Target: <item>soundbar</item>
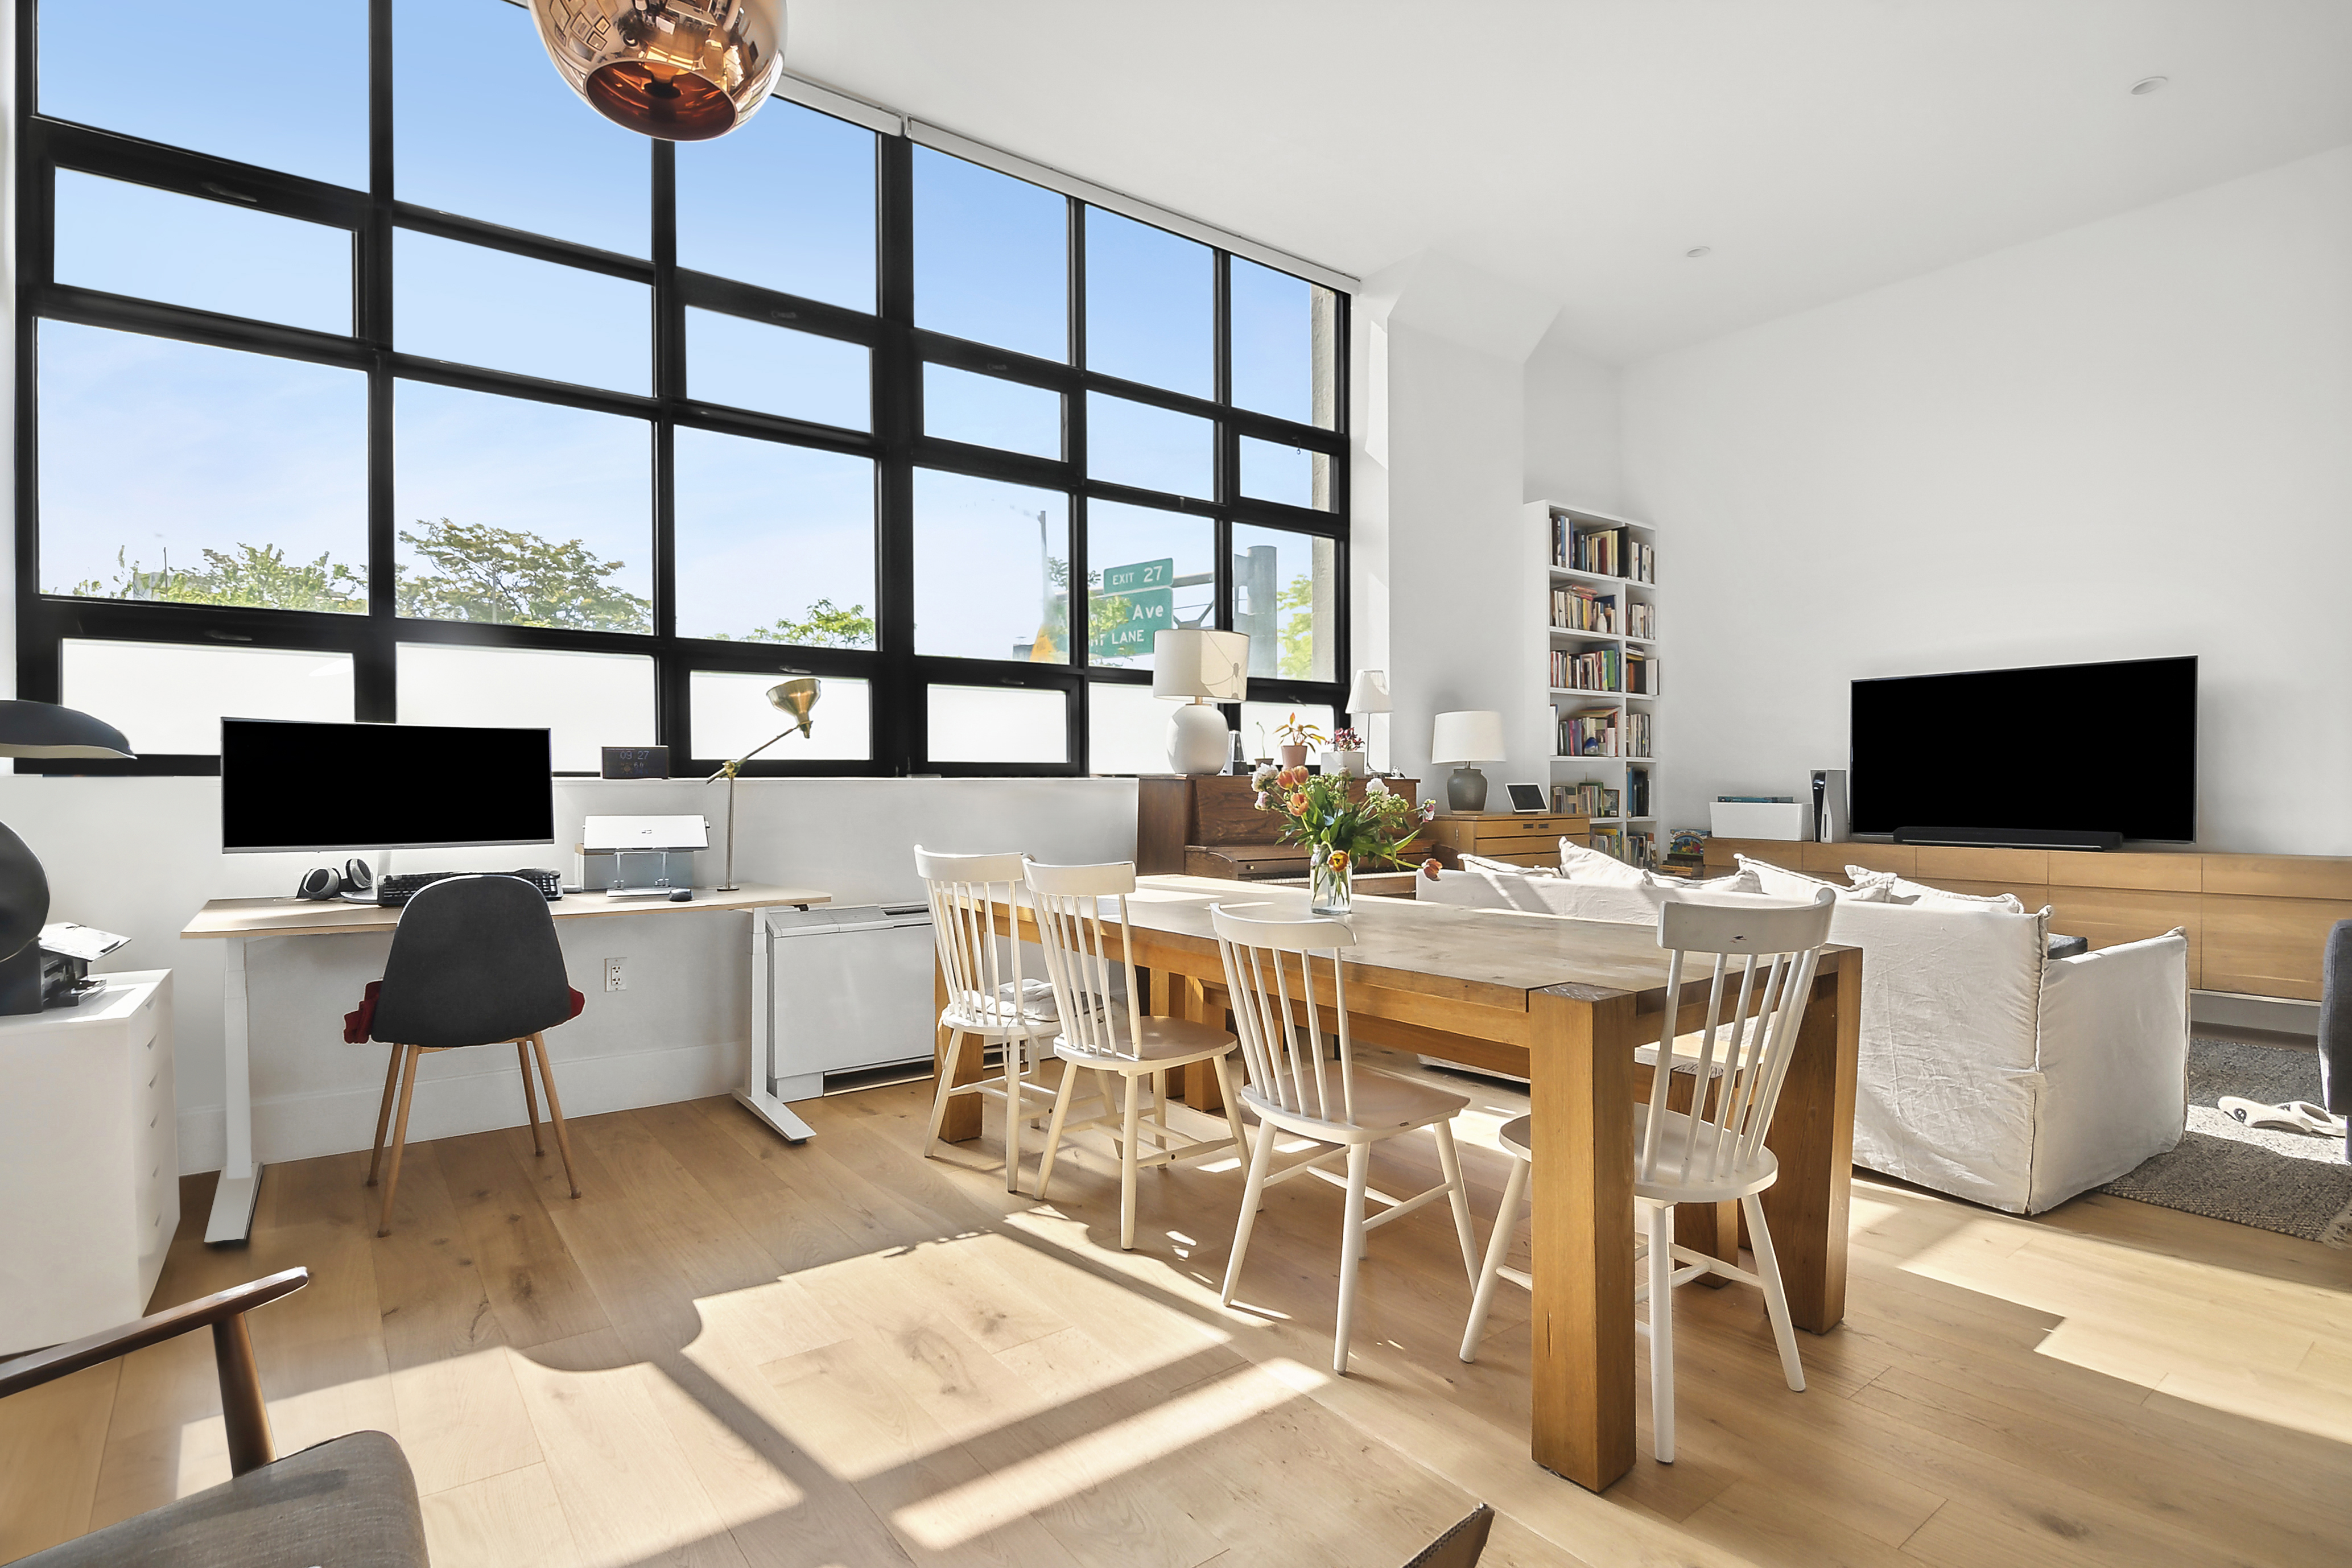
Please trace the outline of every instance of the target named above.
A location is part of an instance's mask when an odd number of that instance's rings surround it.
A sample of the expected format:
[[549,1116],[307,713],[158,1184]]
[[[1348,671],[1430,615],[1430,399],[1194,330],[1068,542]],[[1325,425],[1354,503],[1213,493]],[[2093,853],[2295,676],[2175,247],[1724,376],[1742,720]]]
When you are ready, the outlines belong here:
[[1895,843],[1918,846],[1996,847],[2024,849],[2053,849],[2099,852],[2117,850],[2124,840],[2120,831],[1990,828],[1905,826],[1892,835]]

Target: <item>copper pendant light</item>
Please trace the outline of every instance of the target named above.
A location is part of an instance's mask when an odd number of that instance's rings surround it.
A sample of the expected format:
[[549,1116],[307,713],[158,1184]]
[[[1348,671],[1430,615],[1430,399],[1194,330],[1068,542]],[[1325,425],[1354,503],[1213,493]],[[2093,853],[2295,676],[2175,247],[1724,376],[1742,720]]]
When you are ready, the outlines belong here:
[[548,52],[566,82],[603,116],[635,132],[669,141],[705,141],[725,134],[749,119],[772,89],[781,70],[784,25],[782,0],[530,0],[530,7]]

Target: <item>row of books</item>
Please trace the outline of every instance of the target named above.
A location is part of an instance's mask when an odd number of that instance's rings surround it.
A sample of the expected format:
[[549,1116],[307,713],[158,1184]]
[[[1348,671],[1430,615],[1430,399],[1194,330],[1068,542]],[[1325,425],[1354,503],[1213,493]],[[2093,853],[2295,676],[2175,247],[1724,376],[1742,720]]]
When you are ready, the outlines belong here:
[[[1551,626],[1556,629],[1618,635],[1618,601],[1614,595],[1602,595],[1589,587],[1580,584],[1555,588],[1551,591]],[[1646,624],[1649,619],[1649,605],[1631,606],[1642,612],[1641,619]]]
[[1580,653],[1554,648],[1549,654],[1549,686],[1555,689],[1623,692],[1627,658],[1622,649],[1612,647]]
[[1654,638],[1654,605],[1643,603],[1629,601],[1624,610],[1625,636],[1647,640]]
[[1553,809],[1556,814],[1606,817],[1619,816],[1622,792],[1590,781],[1582,784],[1555,785],[1553,791]]
[[1620,828],[1595,829],[1588,838],[1588,847],[1637,866],[1651,867],[1655,865],[1655,838],[1653,833]]
[[1613,709],[1603,709],[1558,714],[1558,757],[1622,757],[1646,759],[1652,756],[1652,715],[1630,710],[1622,714]]
[[1553,517],[1552,557],[1554,564],[1569,569],[1625,578],[1644,583],[1654,583],[1655,549],[1633,539],[1624,526],[1579,527],[1570,518]]
[[1625,658],[1625,691],[1632,694],[1655,695],[1658,689],[1657,661],[1651,656],[1629,652]]

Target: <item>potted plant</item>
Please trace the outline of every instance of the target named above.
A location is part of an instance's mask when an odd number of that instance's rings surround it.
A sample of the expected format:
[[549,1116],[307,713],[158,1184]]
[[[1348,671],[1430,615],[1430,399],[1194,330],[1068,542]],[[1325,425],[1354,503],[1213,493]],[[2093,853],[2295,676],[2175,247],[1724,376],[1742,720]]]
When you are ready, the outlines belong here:
[[[1345,914],[1352,910],[1351,878],[1359,865],[1398,865],[1402,851],[1435,813],[1434,803],[1420,807],[1374,777],[1359,798],[1351,800],[1347,775],[1309,775],[1301,764],[1277,770],[1262,770],[1253,775],[1255,808],[1282,814],[1281,838],[1311,848],[1311,908],[1317,913]],[[1433,860],[1421,868],[1433,871]]]
[[1367,773],[1365,750],[1361,737],[1350,728],[1342,727],[1334,731],[1322,753],[1324,772],[1346,777],[1361,777]]
[[1301,767],[1306,763],[1309,748],[1322,741],[1321,732],[1310,724],[1301,723],[1295,710],[1283,724],[1277,726],[1276,732],[1285,742],[1277,750],[1277,759],[1285,768]]

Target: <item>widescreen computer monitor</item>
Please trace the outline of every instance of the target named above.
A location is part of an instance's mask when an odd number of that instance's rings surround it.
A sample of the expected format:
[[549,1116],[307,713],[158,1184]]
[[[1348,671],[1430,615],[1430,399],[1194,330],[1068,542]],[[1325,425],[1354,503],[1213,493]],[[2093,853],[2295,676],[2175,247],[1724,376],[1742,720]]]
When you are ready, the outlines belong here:
[[221,752],[223,847],[229,852],[394,849],[550,843],[554,837],[550,741],[547,729],[317,722],[223,719]]

